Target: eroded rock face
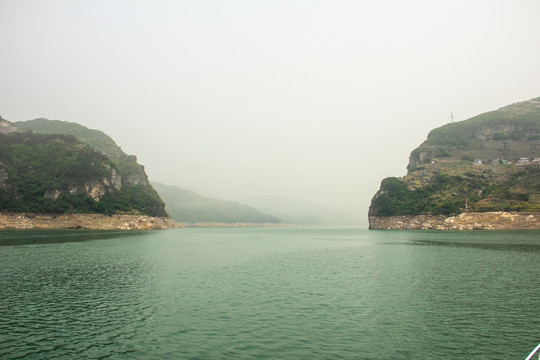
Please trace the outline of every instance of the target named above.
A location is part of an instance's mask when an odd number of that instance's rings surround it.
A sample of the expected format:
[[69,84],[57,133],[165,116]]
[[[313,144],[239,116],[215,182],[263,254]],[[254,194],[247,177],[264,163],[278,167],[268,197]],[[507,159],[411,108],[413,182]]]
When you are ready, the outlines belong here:
[[99,201],[106,192],[106,188],[102,182],[96,181],[88,181],[83,184],[76,186],[70,187],[67,191],[63,191],[58,189],[50,189],[45,192],[44,197],[49,199],[56,200],[62,193],[66,192],[72,194],[84,194],[92,198],[96,201]]
[[375,229],[400,230],[416,230],[420,229],[445,230],[501,230],[524,229],[540,229],[540,213],[510,212],[487,212],[483,213],[462,213],[456,216],[436,215],[412,215],[381,217],[369,216],[369,229]]
[[170,218],[158,217],[154,217],[143,215],[112,215],[110,216],[98,214],[24,214],[20,213],[16,214],[0,214],[0,229],[81,229],[104,230],[142,230],[173,229],[182,228],[183,226]]
[[44,197],[49,199],[56,200],[62,193],[63,192],[57,189],[50,189],[52,190],[47,190],[44,195]]
[[131,186],[140,185],[148,185],[149,183],[148,179],[145,173],[142,172],[138,173],[129,174],[126,176],[124,176],[123,183],[125,185]]
[[[121,175],[113,168],[111,168],[111,177],[106,177],[100,180],[90,180],[76,186],[71,187],[66,191],[62,191],[58,189],[50,189],[45,192],[44,197],[49,199],[56,200],[63,192],[67,192],[71,194],[84,194],[91,197],[96,201],[99,201],[108,191],[119,190],[121,189]],[[2,170],[0,167],[0,187],[2,183]]]
[[96,201],[100,201],[101,197],[105,195],[106,191],[105,185],[101,182],[86,182],[84,185],[84,193],[85,193]]
[[110,186],[114,188],[116,190],[120,190],[121,188],[122,181],[121,174],[117,172],[113,167],[111,170],[111,178],[109,179],[103,179],[103,181],[106,186]]
[[4,134],[14,132],[20,132],[21,130],[15,126],[10,122],[5,120],[0,116],[0,133]]

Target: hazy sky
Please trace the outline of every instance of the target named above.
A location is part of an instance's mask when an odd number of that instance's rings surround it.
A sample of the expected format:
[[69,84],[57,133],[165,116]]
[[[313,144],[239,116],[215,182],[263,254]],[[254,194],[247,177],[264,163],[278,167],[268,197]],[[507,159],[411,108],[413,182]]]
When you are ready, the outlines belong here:
[[360,222],[365,224],[370,200],[384,177],[405,175],[409,152],[419,145],[431,130],[450,121],[450,111],[457,121],[516,102],[540,96],[540,0],[337,1],[226,1],[48,1],[0,0],[0,115],[11,122],[42,117],[75,122],[107,133],[129,154],[137,155],[152,180],[197,190],[204,194],[252,204],[267,196],[292,198],[352,211]]

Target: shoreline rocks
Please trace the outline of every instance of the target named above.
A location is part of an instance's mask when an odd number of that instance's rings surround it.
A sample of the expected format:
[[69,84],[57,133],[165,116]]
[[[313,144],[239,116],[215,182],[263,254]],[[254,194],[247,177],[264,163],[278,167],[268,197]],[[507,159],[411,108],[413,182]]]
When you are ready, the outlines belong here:
[[438,215],[408,215],[381,217],[369,216],[369,229],[392,230],[506,230],[529,229],[540,229],[540,213],[524,212],[490,212],[476,213],[473,212],[469,213],[462,213],[456,216]]
[[93,214],[42,214],[20,213],[0,213],[0,229],[79,229],[102,230],[146,230],[173,229],[182,228],[183,226],[170,218],[160,217],[155,217],[144,215],[125,215],[115,214],[111,215]]

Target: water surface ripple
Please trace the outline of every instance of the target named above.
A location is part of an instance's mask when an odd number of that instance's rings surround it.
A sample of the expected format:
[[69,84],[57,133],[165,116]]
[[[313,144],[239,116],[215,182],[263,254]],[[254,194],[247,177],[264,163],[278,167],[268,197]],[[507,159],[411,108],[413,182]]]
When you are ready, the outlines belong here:
[[540,284],[540,233],[532,231],[503,232],[370,231],[350,228],[189,228],[177,230],[132,233],[69,231],[17,231],[0,233],[0,359],[70,359],[79,358],[102,359],[256,359],[523,359],[540,340]]

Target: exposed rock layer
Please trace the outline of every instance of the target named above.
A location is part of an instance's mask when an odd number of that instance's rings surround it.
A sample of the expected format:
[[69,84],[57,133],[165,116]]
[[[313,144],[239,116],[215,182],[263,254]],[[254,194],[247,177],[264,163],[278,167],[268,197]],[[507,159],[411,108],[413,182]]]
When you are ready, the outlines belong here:
[[169,218],[161,217],[154,217],[143,215],[121,215],[115,214],[110,216],[99,214],[40,214],[18,213],[10,213],[8,214],[0,214],[0,229],[81,229],[104,230],[144,230],[171,229],[182,228],[182,225]]
[[0,115],[0,134],[5,134],[13,132],[19,132],[22,130],[14,126],[11,122],[4,120]]
[[369,229],[410,230],[419,229],[426,230],[430,229],[437,230],[502,230],[525,229],[540,229],[540,213],[510,212],[486,212],[482,213],[462,213],[456,216],[436,215],[411,215],[380,217],[369,216]]

